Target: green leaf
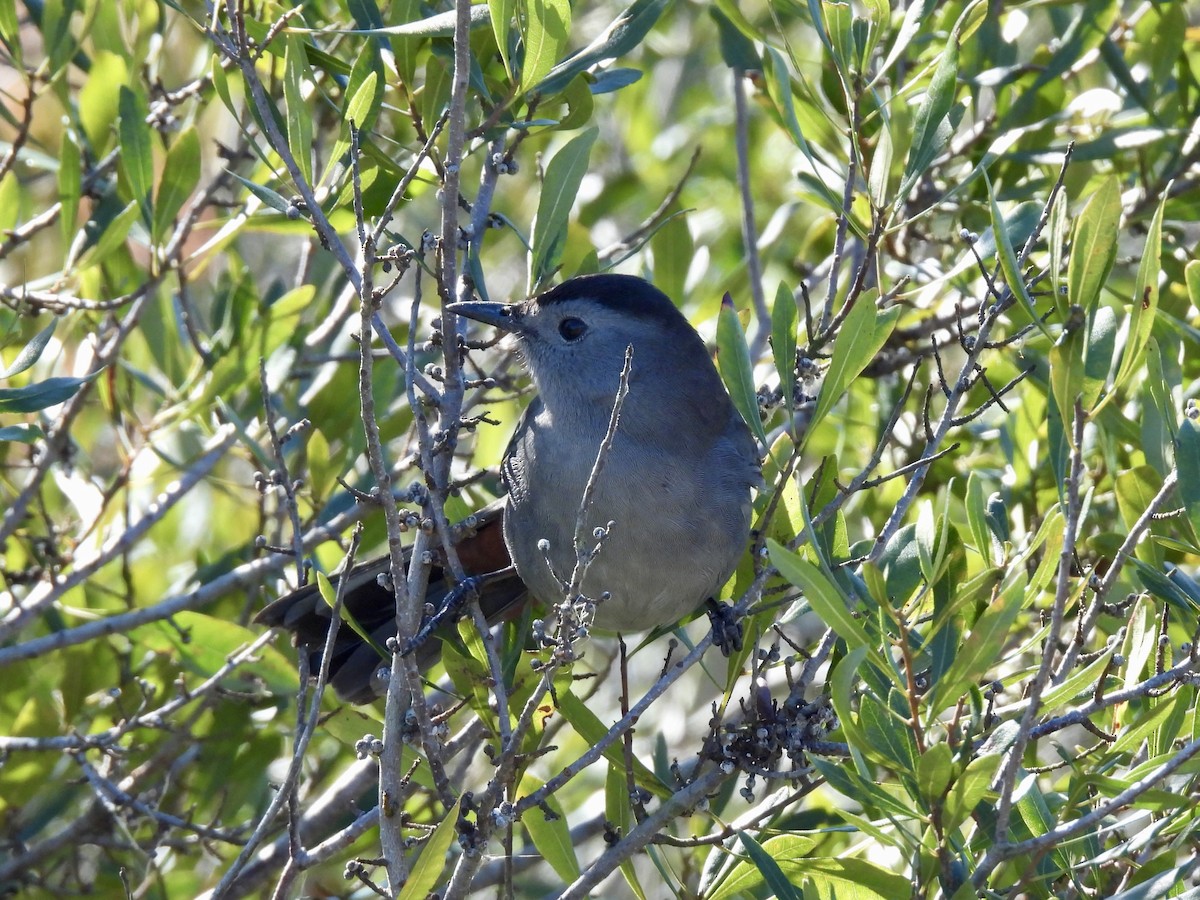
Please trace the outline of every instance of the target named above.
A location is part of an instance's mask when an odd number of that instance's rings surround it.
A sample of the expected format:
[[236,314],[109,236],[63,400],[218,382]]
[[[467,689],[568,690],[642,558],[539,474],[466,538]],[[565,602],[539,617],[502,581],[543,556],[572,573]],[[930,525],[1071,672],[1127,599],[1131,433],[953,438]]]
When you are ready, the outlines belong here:
[[136,200],[131,202],[110,219],[97,240],[80,258],[77,268],[84,270],[95,264],[107,261],[117,248],[125,242],[130,230],[141,214],[141,208]]
[[1084,409],[1090,411],[1096,403],[1107,381],[1109,372],[1115,355],[1114,351],[1118,325],[1115,311],[1106,306],[1097,307],[1088,319],[1084,336],[1083,380],[1081,393]]
[[0,427],[0,441],[25,443],[31,445],[44,438],[44,433],[38,426],[30,424],[19,424],[11,426]]
[[788,582],[802,589],[811,606],[827,627],[833,628],[847,643],[852,650],[859,647],[873,648],[873,643],[862,626],[852,615],[838,587],[816,566],[769,538],[767,544],[771,562]]
[[24,347],[10,366],[0,372],[0,378],[7,379],[28,369],[35,364],[42,354],[57,325],[58,319],[53,317],[49,324],[44,328]]
[[1155,629],[1157,616],[1153,604],[1145,594],[1139,594],[1132,603],[1126,624],[1125,639],[1120,652],[1124,658],[1123,673],[1123,690],[1130,690],[1142,680],[1142,675],[1157,646],[1157,636]]
[[97,154],[105,152],[112,147],[114,127],[118,113],[119,91],[130,79],[127,63],[122,56],[106,51],[99,51],[93,57],[92,68],[79,93],[77,106],[82,145],[90,147]]
[[382,104],[382,92],[377,88],[381,81],[373,70],[366,76],[349,97],[343,111],[343,129],[330,155],[328,165],[322,179],[327,179],[332,168],[349,150],[351,145],[349,126],[352,122],[361,134],[364,124],[375,119]]
[[1064,439],[1071,443],[1073,433],[1071,424],[1074,419],[1074,407],[1076,399],[1082,397],[1085,379],[1083,353],[1084,335],[1077,328],[1069,333],[1065,333],[1051,349],[1049,355],[1051,392],[1063,425]]
[[721,56],[726,65],[737,72],[756,71],[762,69],[761,61],[754,44],[719,8],[709,6],[709,12],[717,26]]
[[1107,179],[1089,200],[1078,220],[1073,239],[1068,269],[1068,295],[1070,303],[1080,306],[1089,314],[1094,310],[1115,260],[1119,222],[1121,214],[1120,189],[1116,176]]
[[796,391],[796,371],[798,332],[798,309],[793,293],[784,283],[780,281],[772,308],[771,343],[774,362],[779,379],[785,413],[790,428]]
[[1042,709],[1048,713],[1078,697],[1085,692],[1091,693],[1095,691],[1099,678],[1108,667],[1110,659],[1117,649],[1116,642],[1109,644],[1099,656],[1085,667],[1075,669],[1069,677],[1060,684],[1048,690],[1042,697]]
[[[781,120],[792,140],[806,158],[814,171],[821,172],[828,164],[818,158],[805,136],[796,113],[789,67],[783,54],[767,44],[764,63],[769,63],[764,72],[768,94],[775,105]],[[839,193],[832,189],[824,179],[817,179],[813,185],[823,198],[828,209],[840,215],[842,208],[842,199]],[[857,220],[852,217],[850,223],[852,227],[857,227]]]
[[956,701],[968,687],[987,676],[1002,657],[1002,650],[1012,626],[1026,599],[1025,580],[1022,576],[1011,578],[976,622],[947,671],[937,683],[929,704],[931,710],[940,710]]
[[977,472],[973,471],[968,474],[965,504],[969,529],[977,550],[982,557],[985,567],[992,568],[994,552],[992,533],[987,524],[987,510],[982,481]]
[[[823,900],[893,900],[911,895],[912,891],[906,876],[861,859],[813,856],[814,841],[805,835],[783,834],[771,838],[761,844],[764,855],[773,861],[791,886],[813,884],[813,890],[802,895]],[[719,890],[710,895],[709,900],[730,900],[735,897],[761,896],[764,880],[760,869],[751,862],[740,863]]]
[[[173,656],[190,671],[202,677],[208,677],[223,667],[233,655],[261,636],[256,632],[223,618],[187,610],[172,614],[171,620],[151,623],[137,628],[128,636],[138,647]],[[253,677],[261,677],[274,693],[290,696],[295,691],[296,675],[294,666],[276,648],[265,646],[256,651]],[[231,680],[248,677],[240,672],[229,676]]]
[[22,195],[21,182],[16,173],[11,170],[0,176],[0,234],[7,233],[15,227],[22,212]]
[[1193,259],[1187,263],[1184,270],[1186,287],[1189,299],[1193,306],[1200,308],[1200,260]]
[[[656,230],[650,241],[653,258],[653,283],[672,299],[684,297],[688,272],[695,253],[695,247],[687,219],[682,213],[676,212]],[[580,84],[586,90],[581,77],[571,85]],[[586,94],[590,99],[590,90]]]
[[767,439],[758,409],[757,395],[753,375],[753,368],[745,335],[731,296],[727,292],[722,300],[717,327],[717,360],[721,375],[727,386],[734,405],[760,442],[765,445]]
[[[595,104],[594,95],[595,81],[589,81],[589,76],[582,75],[570,82],[560,96],[567,106],[567,113],[560,118],[557,127],[561,130],[573,130],[583,127],[591,120]],[[690,251],[679,260],[681,264],[690,259]],[[660,262],[656,253],[655,266],[657,271]],[[687,228],[686,223],[681,222],[680,225],[686,233]]]
[[529,267],[529,294],[534,293],[538,286],[556,270],[561,259],[571,210],[583,178],[587,171],[592,147],[598,135],[598,128],[592,127],[572,138],[552,158],[546,168],[537,213],[533,224],[532,245]]
[[509,43],[512,21],[516,6],[515,0],[488,0],[489,13],[496,44],[509,79],[513,79],[513,70],[509,52]]
[[539,94],[547,96],[559,93],[579,74],[597,64],[628,53],[639,45],[671,0],[636,0],[633,4],[619,14],[600,35],[581,51],[556,65],[535,89]]
[[19,65],[21,44],[19,37],[19,27],[15,4],[15,0],[0,0],[0,39],[14,56]]
[[915,774],[918,754],[911,726],[901,721],[885,707],[870,692],[863,692],[859,699],[860,711],[860,722],[869,750],[887,763],[888,767],[905,776]]
[[944,807],[945,828],[957,829],[973,812],[986,795],[995,774],[1003,758],[1001,753],[981,754],[970,761],[963,774],[956,779],[946,799]]
[[1110,396],[1115,396],[1117,389],[1141,366],[1159,305],[1159,278],[1161,271],[1162,224],[1167,197],[1165,192],[1148,227],[1146,242],[1139,262],[1136,282],[1130,310],[1128,336]]
[[270,189],[249,180],[231,171],[231,174],[266,205],[280,213],[287,215],[292,205],[281,195]]
[[917,771],[917,784],[920,796],[927,808],[939,804],[950,784],[954,774],[950,747],[944,741],[928,747],[918,760]]
[[873,207],[878,210],[886,209],[894,151],[890,117],[881,109],[881,126],[874,151],[870,158],[868,180],[868,193]]
[[1178,472],[1178,483],[1180,495],[1192,527],[1194,537],[1200,537],[1200,422],[1195,414],[1196,407],[1190,406],[1186,415],[1180,425],[1174,443],[1176,465]]
[[61,205],[61,214],[60,231],[64,246],[70,246],[75,231],[79,204],[82,194],[82,163],[80,150],[76,142],[76,135],[72,129],[64,129],[60,143],[58,177],[59,201]]
[[918,109],[914,123],[914,137],[900,186],[896,194],[896,206],[905,202],[912,188],[949,140],[951,133],[947,120],[955,95],[958,60],[958,34],[952,34],[942,54],[929,86]]
[[[521,821],[538,852],[551,866],[564,883],[571,884],[581,873],[570,832],[567,818],[557,797],[551,793],[545,804],[554,814],[555,818],[548,818],[543,808],[532,808],[522,816]],[[526,772],[521,779],[520,794],[526,796],[535,792],[544,786],[543,782]]]
[[199,137],[195,127],[189,127],[183,131],[169,148],[156,199],[154,237],[156,241],[161,241],[171,228],[177,214],[191,196],[197,185],[201,174],[200,145]]
[[1031,320],[1049,338],[1050,334],[1038,313],[1033,299],[1020,271],[1017,256],[1010,240],[1009,232],[994,195],[990,180],[984,171],[984,178],[988,193],[992,224],[992,232],[995,240],[998,257],[1005,280],[1009,288],[1017,298]]
[[[607,733],[608,729],[591,709],[572,693],[559,693],[558,702],[558,709],[584,741],[591,745],[597,744]],[[671,790],[650,770],[635,757],[633,767],[634,778],[637,784],[650,791],[656,796],[662,798],[670,795]],[[620,742],[612,742],[603,752],[604,757],[615,766],[624,771],[626,764],[624,749]]]
[[82,385],[90,382],[96,378],[99,372],[95,372],[82,378],[62,376],[49,378],[43,381],[15,389],[0,389],[0,414],[9,413],[28,413],[35,412],[66,401],[76,393]]
[[929,6],[933,0],[915,0],[905,8],[905,14],[900,26],[897,30],[895,39],[886,57],[875,73],[870,85],[872,86],[889,71],[899,57],[906,50],[925,22]]
[[817,426],[848,388],[851,383],[868,365],[890,336],[900,312],[899,307],[891,307],[882,313],[876,311],[877,292],[873,289],[859,295],[838,332],[833,348],[832,357],[821,386],[818,402],[806,433],[806,438],[814,433]]
[[793,886],[776,861],[766,852],[764,848],[745,831],[738,831],[739,838],[751,860],[762,875],[766,884],[779,900],[801,900],[801,895]]
[[424,900],[437,884],[449,862],[449,851],[456,835],[459,816],[459,803],[457,800],[446,812],[444,817],[430,835],[411,870],[408,879],[398,893],[399,900]]
[[299,35],[289,34],[286,38],[286,46],[283,85],[287,127],[287,142],[289,151],[295,159],[306,182],[312,184],[312,151],[313,131],[310,105],[303,96],[303,85],[305,81],[312,82],[312,73],[307,60],[304,41]]
[[123,85],[119,89],[118,109],[120,118],[119,131],[121,150],[119,158],[119,166],[129,186],[133,200],[138,204],[143,220],[149,227],[152,223],[153,159],[150,128],[146,121],[149,114],[144,96]]
[[[623,835],[636,825],[633,814],[625,771],[622,766],[608,765],[605,783],[605,818]],[[633,894],[640,900],[645,900],[647,894],[641,884],[632,860],[626,858],[621,865],[621,870]]]
[[525,51],[521,75],[520,90],[525,93],[530,90],[549,74],[565,50],[571,27],[571,10],[569,0],[527,0],[525,7],[526,16],[523,22],[522,35]]

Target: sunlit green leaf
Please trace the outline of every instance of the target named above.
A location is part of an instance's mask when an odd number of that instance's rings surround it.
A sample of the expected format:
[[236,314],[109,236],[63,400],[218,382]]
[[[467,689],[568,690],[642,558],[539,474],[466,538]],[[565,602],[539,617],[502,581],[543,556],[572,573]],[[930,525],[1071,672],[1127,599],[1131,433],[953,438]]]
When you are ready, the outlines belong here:
[[1076,224],[1068,268],[1068,287],[1070,302],[1090,312],[1094,309],[1115,260],[1117,236],[1121,210],[1119,185],[1116,178],[1108,178],[1090,198]]
[[304,98],[304,83],[312,81],[312,74],[307,61],[303,39],[290,34],[286,39],[286,48],[283,84],[287,129],[288,148],[296,161],[305,180],[312,184],[312,147],[313,135],[310,104]]
[[12,363],[0,372],[0,379],[8,379],[28,369],[35,364],[42,354],[55,330],[58,323],[57,319],[52,318],[48,324],[31,340],[22,349]]
[[154,173],[150,127],[146,121],[149,114],[144,96],[122,85],[119,90],[119,129],[121,148],[119,160],[120,167],[129,185],[133,199],[139,206],[143,220],[148,226],[152,221],[152,196]]
[[36,412],[66,401],[71,397],[85,384],[95,379],[99,372],[81,378],[62,376],[52,377],[42,381],[19,388],[0,388],[0,413],[27,413]]
[[766,444],[766,436],[759,412],[752,365],[745,334],[731,296],[727,293],[722,301],[718,322],[717,339],[717,361],[720,372],[736,408],[761,443]]
[[554,156],[547,165],[536,216],[533,225],[532,248],[529,265],[529,292],[533,293],[536,287],[552,274],[561,260],[570,213],[587,167],[593,145],[599,133],[597,128],[589,128],[569,140]]
[[568,0],[530,0],[524,5],[525,13],[522,32],[525,54],[521,74],[520,90],[527,91],[540,82],[548,75],[564,52],[570,32],[571,22],[571,8]]
[[170,229],[176,216],[190,197],[198,184],[201,172],[200,147],[199,135],[194,127],[189,127],[178,136],[168,150],[155,204],[155,222],[154,235],[156,240],[161,240]]

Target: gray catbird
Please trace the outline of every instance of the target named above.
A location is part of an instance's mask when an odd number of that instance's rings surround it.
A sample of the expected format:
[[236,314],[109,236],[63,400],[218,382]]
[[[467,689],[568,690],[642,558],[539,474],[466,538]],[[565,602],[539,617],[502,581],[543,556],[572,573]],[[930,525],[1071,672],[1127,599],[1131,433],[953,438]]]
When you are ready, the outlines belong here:
[[[577,277],[519,304],[472,302],[450,305],[450,311],[511,332],[538,391],[517,426],[501,467],[508,495],[478,514],[456,545],[460,561],[469,574],[501,573],[481,580],[481,602],[490,620],[529,595],[548,605],[561,600],[576,564],[576,524],[585,488],[609,424],[627,349],[634,348],[628,389],[609,450],[586,512],[584,533],[591,547],[595,529],[604,529],[600,549],[586,570],[581,594],[598,601],[593,624],[599,629],[630,633],[674,623],[714,596],[731,574],[747,544],[751,521],[751,490],[761,480],[756,442],[729,398],[702,339],[665,295],[641,278],[616,274]],[[380,656],[350,628],[342,627],[331,663],[332,683],[341,698],[362,703],[382,692]],[[388,567],[387,559],[360,565],[350,572],[344,599],[352,616],[382,644],[395,633],[394,598],[376,580]],[[279,599],[261,611],[256,620],[296,631],[297,643],[316,655],[324,643],[330,612],[311,585]],[[432,576],[428,600],[437,604],[447,593],[444,571]]]

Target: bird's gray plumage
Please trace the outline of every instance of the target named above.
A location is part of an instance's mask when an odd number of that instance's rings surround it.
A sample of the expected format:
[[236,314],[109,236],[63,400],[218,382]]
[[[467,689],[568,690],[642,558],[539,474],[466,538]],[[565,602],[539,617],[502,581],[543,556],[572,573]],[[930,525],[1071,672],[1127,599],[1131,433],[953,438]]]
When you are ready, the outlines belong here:
[[543,603],[557,603],[574,568],[576,519],[585,487],[608,427],[627,347],[634,347],[629,387],[609,455],[597,481],[585,521],[587,547],[593,545],[592,529],[611,526],[583,581],[583,595],[595,599],[607,595],[596,609],[595,626],[607,630],[635,632],[676,622],[718,592],[744,551],[751,524],[751,490],[760,478],[757,449],[751,433],[732,404],[701,338],[666,296],[642,279],[618,274],[578,277],[542,295],[512,306],[488,303],[456,304],[452,310],[513,332],[538,392],[519,423],[501,469],[509,493],[504,518],[505,541],[521,579]]

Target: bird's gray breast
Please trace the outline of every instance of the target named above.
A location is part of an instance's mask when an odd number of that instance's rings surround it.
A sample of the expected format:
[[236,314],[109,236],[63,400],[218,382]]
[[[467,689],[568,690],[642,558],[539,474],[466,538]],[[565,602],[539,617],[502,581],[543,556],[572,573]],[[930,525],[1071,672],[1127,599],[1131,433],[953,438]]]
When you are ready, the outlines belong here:
[[[583,547],[600,549],[587,566],[582,593],[589,598],[600,599],[594,625],[605,630],[635,632],[676,622],[714,594],[729,576],[743,551],[750,523],[750,474],[756,459],[746,459],[737,420],[729,430],[700,446],[682,446],[671,438],[678,429],[662,415],[652,429],[618,427],[584,515]],[[561,601],[576,566],[575,532],[584,492],[602,442],[606,423],[556,420],[543,406],[530,408],[512,443],[504,468],[510,494],[505,520],[505,538],[520,576],[544,604]]]

